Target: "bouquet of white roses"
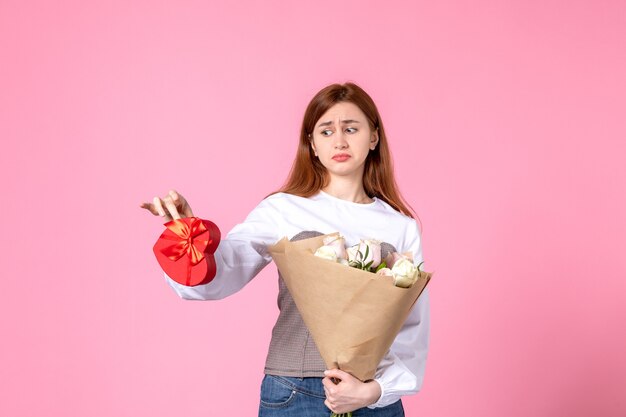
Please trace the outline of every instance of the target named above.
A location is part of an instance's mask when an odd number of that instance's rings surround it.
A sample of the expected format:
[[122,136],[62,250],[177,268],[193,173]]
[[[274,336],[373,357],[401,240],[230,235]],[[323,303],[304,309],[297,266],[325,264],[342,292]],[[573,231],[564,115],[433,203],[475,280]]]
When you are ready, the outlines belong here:
[[[416,301],[429,281],[432,273],[421,271],[409,259],[408,255],[391,254],[382,260],[379,251],[363,242],[356,247],[346,249],[342,238],[336,233],[291,242],[285,237],[269,248],[270,253],[328,369],[338,368],[363,381],[372,379],[380,362],[390,347]],[[384,268],[390,269],[392,279],[382,277]],[[317,253],[338,262],[332,262],[315,255]],[[384,260],[385,266],[379,267]]]
[[[315,251],[314,256],[372,273],[385,277],[391,277],[395,286],[405,288],[409,288],[416,283],[420,274],[420,267],[423,262],[415,266],[410,252],[402,254],[391,252],[382,260],[381,242],[374,239],[360,239],[359,244],[346,248],[345,239],[338,232],[323,237],[323,245]],[[338,415],[332,412],[330,417],[352,417],[352,412]]]
[[385,259],[381,259],[381,242],[374,239],[361,239],[359,243],[346,249],[345,238],[338,233],[332,233],[323,238],[324,245],[318,248],[314,254],[316,256],[356,268],[384,276],[392,277],[394,285],[399,287],[408,288],[414,284],[419,276],[421,263],[415,266],[410,252],[400,254],[396,252],[390,252]]

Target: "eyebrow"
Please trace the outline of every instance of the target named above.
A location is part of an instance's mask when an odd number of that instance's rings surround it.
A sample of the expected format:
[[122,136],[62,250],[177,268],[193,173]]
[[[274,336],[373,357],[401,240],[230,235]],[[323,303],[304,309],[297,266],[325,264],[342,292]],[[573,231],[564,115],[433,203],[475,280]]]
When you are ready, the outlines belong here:
[[[348,120],[344,120],[340,123],[344,124],[355,123],[361,123],[357,120],[347,119]],[[328,126],[332,124],[332,121],[329,121],[321,123],[316,127]]]

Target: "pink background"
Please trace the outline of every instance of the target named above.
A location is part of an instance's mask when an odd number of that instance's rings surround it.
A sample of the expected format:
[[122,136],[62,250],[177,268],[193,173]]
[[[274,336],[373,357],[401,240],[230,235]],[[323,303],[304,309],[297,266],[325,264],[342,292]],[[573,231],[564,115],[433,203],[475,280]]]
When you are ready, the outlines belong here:
[[138,205],[174,187],[190,201],[196,215],[214,220],[225,234],[267,194],[280,186],[291,165],[304,108],[314,93],[329,83],[353,80],[368,91],[379,106],[392,147],[399,185],[422,219],[425,263],[435,274],[431,283],[432,317],[431,348],[422,392],[404,399],[408,416],[626,416],[626,219],[626,117],[626,5],[621,1],[360,1],[136,2],[33,2],[1,0],[0,5],[0,120],[3,224],[0,305],[0,416],[167,416],[256,415],[262,371],[276,310],[276,267],[270,264],[250,285],[232,297],[216,302],[181,301],[165,283],[151,249],[164,226]]

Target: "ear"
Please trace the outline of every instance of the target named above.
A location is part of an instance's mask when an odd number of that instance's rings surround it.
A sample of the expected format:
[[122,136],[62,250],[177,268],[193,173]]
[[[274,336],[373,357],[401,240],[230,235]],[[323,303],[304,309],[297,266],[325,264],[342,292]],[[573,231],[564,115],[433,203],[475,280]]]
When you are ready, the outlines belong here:
[[315,155],[317,156],[317,152],[314,144],[312,140],[310,141],[311,147],[312,148]]
[[370,141],[370,149],[373,150],[374,150],[378,143],[379,142],[378,129],[377,129],[373,132],[372,133]]

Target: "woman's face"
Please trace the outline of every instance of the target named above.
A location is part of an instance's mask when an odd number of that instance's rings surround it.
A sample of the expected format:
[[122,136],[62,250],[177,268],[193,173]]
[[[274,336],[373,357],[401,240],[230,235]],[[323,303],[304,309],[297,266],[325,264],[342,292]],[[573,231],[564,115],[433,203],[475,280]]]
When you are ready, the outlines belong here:
[[329,172],[331,179],[335,176],[352,177],[356,180],[362,180],[365,161],[369,152],[375,148],[378,142],[378,132],[371,130],[365,115],[358,106],[350,102],[339,102],[325,112],[316,123],[313,132],[311,144],[320,161]]

